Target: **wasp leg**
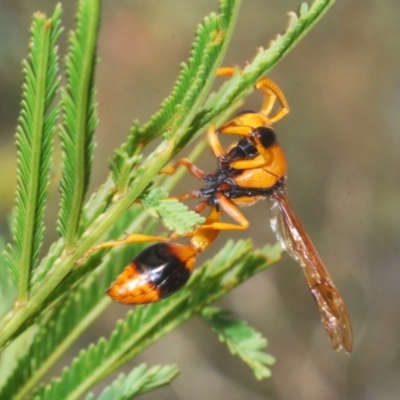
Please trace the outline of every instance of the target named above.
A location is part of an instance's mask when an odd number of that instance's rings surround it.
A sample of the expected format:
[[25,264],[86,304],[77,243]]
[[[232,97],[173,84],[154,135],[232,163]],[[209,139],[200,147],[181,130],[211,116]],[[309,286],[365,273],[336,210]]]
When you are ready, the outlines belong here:
[[221,67],[220,69],[219,67],[216,73],[216,76],[231,76],[235,74],[236,68],[234,67]]
[[208,128],[207,132],[207,136],[210,147],[213,153],[216,158],[220,158],[226,155],[226,153],[223,149],[218,137],[217,132],[215,126],[215,124],[211,124]]
[[75,265],[81,265],[86,258],[95,251],[101,249],[107,248],[111,248],[118,245],[133,243],[156,242],[161,242],[168,241],[168,238],[162,237],[145,235],[141,234],[126,234],[125,238],[119,240],[115,240],[102,243],[98,245],[94,246],[84,253],[84,254],[80,259],[76,261]]
[[[272,81],[268,78],[263,78],[256,82],[255,87],[256,89],[261,91],[264,95],[264,99],[260,113],[264,115],[268,120],[269,123],[272,124],[282,119],[285,115],[289,113],[289,106],[285,97],[281,89]],[[227,67],[223,68],[218,68],[216,75],[219,76],[231,76],[235,74],[236,68],[232,67]],[[280,107],[273,117],[269,117],[270,114],[277,99],[280,103]],[[223,133],[232,133],[227,131]],[[246,135],[246,133],[237,133]]]
[[166,174],[170,175],[174,173],[178,168],[181,165],[187,168],[190,174],[200,180],[204,180],[206,173],[199,168],[195,165],[188,159],[187,158],[183,158],[183,159],[178,160],[175,164],[167,168],[160,171],[159,173],[162,174]]
[[190,191],[185,194],[178,196],[174,196],[168,197],[162,200],[163,201],[174,199],[179,201],[183,201],[189,199],[197,199],[201,197],[201,193],[198,191],[193,190],[195,191]]
[[270,163],[269,159],[264,158],[264,156],[259,155],[254,158],[255,159],[243,160],[234,161],[230,164],[234,169],[243,170],[267,167]]
[[[289,113],[289,106],[285,97],[281,90],[274,82],[267,78],[261,78],[255,85],[256,89],[257,89],[264,93],[264,98],[262,106],[260,112],[266,116],[267,116],[271,124],[275,123]],[[277,99],[279,100],[280,104],[280,108],[273,117],[268,117],[272,110],[273,107]]]
[[195,206],[193,210],[198,213],[200,214],[206,207],[210,205],[208,200],[204,200]]
[[[248,160],[244,159],[245,160],[239,160],[235,161],[231,164],[233,168],[242,170],[247,169],[264,168],[271,164],[272,159],[270,147],[264,146],[259,136],[254,134],[253,141],[254,139],[254,144],[259,154],[254,158]],[[253,129],[253,133],[257,133],[258,129],[254,130]]]
[[238,224],[227,223],[218,221],[207,224],[207,222],[203,225],[202,225],[197,229],[213,229],[218,231],[221,230],[244,230],[248,228],[250,223],[231,200],[227,198],[223,193],[217,194],[218,203],[222,210],[226,212],[232,219],[238,223]]
[[[242,170],[260,168],[267,167],[271,162],[271,158],[269,148],[264,146],[259,137],[255,135],[253,140],[258,153],[258,155],[251,159],[236,160],[231,163],[231,166],[236,169]],[[222,158],[238,144],[236,142],[224,151],[220,143],[214,126],[211,124],[207,132],[209,141],[214,153],[217,158]],[[221,133],[233,133],[238,134],[238,131],[245,132],[250,132],[246,135],[249,136],[258,130],[250,127],[232,127],[220,130]]]

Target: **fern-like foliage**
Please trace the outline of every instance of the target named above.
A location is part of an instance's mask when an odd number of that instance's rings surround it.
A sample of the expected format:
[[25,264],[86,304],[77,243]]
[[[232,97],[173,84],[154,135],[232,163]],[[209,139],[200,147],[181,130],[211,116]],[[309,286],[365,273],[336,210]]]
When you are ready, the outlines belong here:
[[220,0],[220,14],[210,14],[197,29],[196,36],[188,62],[181,65],[181,71],[170,96],[163,101],[159,110],[144,127],[139,128],[137,121],[133,124],[128,141],[116,153],[113,161],[110,165],[113,171],[113,176],[117,178],[117,184],[119,192],[124,193],[128,184],[128,174],[125,168],[133,167],[129,162],[130,157],[147,143],[162,134],[167,138],[171,138],[180,132],[184,132],[191,123],[196,113],[197,108],[202,105],[215,78],[216,71],[223,58],[228,45],[237,16],[240,4],[240,0]]
[[184,146],[212,122],[228,109],[232,103],[246,97],[257,81],[266,74],[282,59],[286,56],[289,52],[316,23],[335,1],[333,0],[315,0],[310,7],[304,2],[299,9],[299,15],[293,12],[288,13],[289,19],[285,32],[277,35],[275,39],[270,42],[269,47],[265,49],[260,47],[254,59],[245,66],[238,74],[231,78],[230,82],[222,87],[218,93],[212,97],[212,101],[199,110],[192,123],[185,133],[179,138],[178,149],[182,146]]
[[[112,384],[112,385],[103,390],[97,400],[129,400],[141,394],[155,389],[168,384],[177,376],[179,372],[176,366],[156,366],[148,368],[146,364],[141,364],[133,370],[131,372],[128,376],[121,374]],[[94,398],[93,394],[89,394],[84,400],[93,400]]]
[[[17,205],[24,215],[24,219],[17,215],[14,225],[15,246],[7,251],[10,269],[20,288],[20,302],[24,301],[30,283],[30,298],[24,307],[17,307],[0,322],[0,347],[26,329],[34,320],[37,326],[31,346],[20,360],[0,392],[0,398],[21,399],[33,389],[59,356],[110,302],[103,292],[126,260],[119,263],[117,259],[121,253],[129,259],[138,249],[115,249],[107,256],[108,249],[94,252],[78,266],[77,262],[90,248],[101,240],[120,237],[123,224],[129,226],[128,231],[137,233],[148,213],[126,214],[137,198],[143,199],[150,212],[163,218],[169,228],[184,233],[202,221],[198,215],[183,210],[180,203],[163,200],[166,194],[164,190],[150,188],[159,170],[186,144],[211,122],[216,122],[230,112],[252,88],[253,84],[285,55],[333,2],[333,0],[315,0],[311,8],[301,5],[299,17],[292,13],[285,33],[274,40],[268,49],[259,51],[254,60],[222,87],[219,92],[208,99],[206,97],[231,35],[239,4],[239,0],[220,0],[220,14],[210,14],[199,27],[189,61],[182,67],[180,76],[171,96],[165,100],[160,111],[143,127],[135,122],[127,141],[116,153],[111,165],[111,176],[83,207],[90,172],[96,117],[93,82],[99,6],[99,0],[80,0],[78,6],[77,27],[71,35],[66,65],[68,84],[62,95],[64,122],[61,135],[64,153],[61,209],[57,225],[63,237],[51,246],[47,255],[30,276],[41,241],[41,230],[34,228],[31,238],[33,251],[18,254],[26,240],[20,221],[31,223],[39,213],[37,205],[33,212],[24,209],[23,199],[29,194],[30,182],[25,171],[36,173],[28,163],[27,149],[34,138],[25,133],[38,115],[36,108],[24,106],[18,140],[20,172]],[[162,303],[138,307],[129,313],[125,321],[119,322],[108,340],[102,339],[79,354],[70,367],[65,369],[61,377],[36,390],[34,399],[79,399],[93,386],[161,337],[206,307],[245,280],[280,258],[280,246],[268,247],[254,254],[249,243],[240,241],[237,245],[230,242],[213,260],[197,271],[184,289]],[[270,359],[262,350],[265,344],[264,339],[242,322],[234,321],[222,313],[209,311],[208,320],[224,342],[251,367],[259,378],[267,376]],[[123,398],[147,390],[163,381],[161,376],[144,367],[138,367],[136,378],[120,378],[101,395],[105,398]],[[30,72],[36,64],[29,59],[24,100],[41,98],[33,84],[44,76]],[[162,135],[164,140],[149,157],[142,159],[141,151],[148,142]],[[47,23],[53,48],[57,32],[59,10]],[[54,71],[52,83],[44,90],[47,108],[54,93],[56,82]],[[56,113],[46,110],[47,119],[43,126],[52,132]],[[39,181],[40,200],[44,202],[46,185]],[[30,268],[20,267],[27,264],[25,254],[30,254]],[[32,144],[32,157],[38,157]],[[42,42],[35,39],[35,47]]]
[[160,217],[168,230],[174,231],[181,235],[193,230],[194,227],[204,222],[205,218],[201,216],[197,213],[191,210],[189,210],[187,206],[175,199],[167,199],[168,193],[162,188],[161,187],[148,191],[141,199],[143,206],[151,215]]
[[[146,245],[137,243],[131,246],[125,246],[120,252],[97,257],[92,262],[100,264],[95,273],[89,275],[85,280],[81,279],[88,274],[88,267],[78,269],[68,276],[64,290],[56,290],[49,300],[50,302],[58,300],[49,312],[39,319],[37,333],[28,350],[23,356],[19,358],[18,363],[8,378],[6,384],[0,389],[0,399],[23,399],[34,388],[47,372],[69,347],[105,309],[111,303],[111,299],[103,294],[123,266],[127,265],[135,255]],[[118,236],[129,228],[129,221],[136,218],[139,210],[129,210],[128,214],[115,227],[111,235]],[[136,223],[132,228],[137,231],[140,227]],[[151,234],[151,231],[143,230],[147,234]],[[81,281],[76,287],[76,282]]]
[[[240,98],[243,92],[238,89],[236,78],[231,79],[235,83],[229,85],[229,97],[221,92],[217,97],[218,106],[211,109],[201,109],[193,119],[191,127],[182,132],[177,130],[170,139],[165,141],[141,164],[129,189],[125,196],[120,197],[109,207],[104,215],[100,215],[90,226],[90,235],[84,235],[75,252],[66,254],[62,257],[56,258],[52,268],[58,272],[45,275],[33,298],[25,308],[14,312],[11,318],[3,320],[0,324],[0,346],[4,346],[4,344],[11,336],[16,334],[20,328],[28,319],[38,315],[42,309],[41,305],[49,294],[54,290],[71,270],[75,262],[108,231],[132,204],[135,199],[147,188],[157,173],[171,158],[180,147],[210,122],[226,111],[229,107],[227,99],[230,98],[233,102]],[[316,0],[307,12],[305,6],[301,9],[303,13],[297,21],[292,17],[293,23],[289,26],[290,30],[283,36],[283,43],[290,47],[302,34],[302,30],[308,30],[323,13],[334,1],[330,0]],[[275,52],[271,51],[270,56],[274,61],[267,62],[264,53],[249,65],[255,64],[256,73],[250,75],[251,79],[244,82],[240,87],[244,90],[252,86],[255,80],[265,72],[261,67],[261,65],[268,69],[287,52],[282,42],[276,49],[280,56],[276,56]],[[104,199],[110,198],[109,181],[108,179],[104,192],[100,190],[95,202],[103,208],[105,203]],[[55,248],[61,248],[58,244]]]
[[[189,283],[185,288],[170,298],[160,303],[137,307],[135,312],[129,311],[125,322],[120,321],[117,325],[109,340],[100,339],[96,345],[91,345],[87,350],[80,353],[79,357],[74,360],[70,369],[64,369],[61,378],[54,380],[37,394],[37,399],[46,400],[60,398],[61,393],[69,399],[78,399],[98,381],[109,374],[157,340],[195,314],[199,313],[205,307],[218,299],[254,274],[268,267],[278,260],[282,251],[279,245],[265,248],[262,253],[253,251],[249,241],[241,241],[237,243],[229,242],[212,261],[196,271]],[[85,371],[92,371],[89,377]]]
[[202,310],[202,316],[212,329],[218,336],[221,342],[226,343],[231,353],[241,358],[253,371],[257,379],[263,379],[271,376],[271,370],[267,367],[274,364],[275,360],[272,356],[262,351],[267,346],[267,341],[261,334],[250,327],[243,321],[232,318],[230,312],[213,307],[209,307]]
[[161,105],[161,111],[151,118],[150,122],[141,129],[139,134],[142,139],[149,140],[163,133],[173,132],[176,128],[185,129],[193,116],[189,111],[195,109],[196,104],[202,104],[214,79],[216,70],[224,55],[237,17],[240,1],[230,0],[222,0],[220,4],[220,11],[218,15],[212,14],[204,20],[197,30],[190,57],[189,62],[181,64],[181,73],[173,89],[172,93]]
[[0,319],[4,316],[10,308],[15,298],[16,291],[11,278],[10,270],[7,265],[4,252],[5,250],[5,243],[4,238],[0,237]]
[[18,289],[18,300],[22,304],[28,300],[31,273],[37,262],[39,251],[42,245],[44,225],[43,220],[48,189],[53,137],[59,106],[51,108],[51,104],[57,91],[59,81],[58,74],[58,57],[55,43],[61,31],[60,22],[61,7],[57,6],[52,17],[47,19],[45,15],[39,12],[34,14],[31,29],[31,37],[29,47],[29,54],[23,65],[24,76],[22,108],[19,120],[16,137],[18,153],[18,166],[15,217],[13,225],[13,234],[14,244],[8,246],[6,255],[14,282]]
[[64,123],[61,130],[61,139],[63,151],[63,176],[61,184],[61,198],[60,211],[58,223],[59,231],[65,239],[65,244],[68,251],[73,249],[81,215],[84,199],[88,188],[94,147],[93,138],[95,128],[97,124],[97,116],[95,100],[94,81],[96,54],[97,33],[99,24],[99,0],[81,0],[78,4],[78,11],[76,17],[76,29],[70,33],[68,54],[65,60],[67,80],[67,86],[62,92],[63,115]]

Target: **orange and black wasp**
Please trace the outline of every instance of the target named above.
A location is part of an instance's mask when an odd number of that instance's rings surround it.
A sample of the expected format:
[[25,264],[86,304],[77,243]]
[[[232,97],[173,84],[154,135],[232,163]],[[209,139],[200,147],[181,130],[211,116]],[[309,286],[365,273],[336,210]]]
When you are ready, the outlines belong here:
[[[262,199],[269,200],[271,212],[270,222],[272,229],[282,246],[301,266],[333,348],[338,350],[343,349],[347,352],[352,351],[352,329],[345,305],[327,270],[295,212],[286,191],[287,164],[283,151],[276,139],[273,124],[287,114],[289,110],[285,97],[279,88],[267,78],[262,78],[255,86],[265,94],[263,104],[260,112],[244,112],[218,129],[211,125],[207,133],[211,149],[218,161],[218,169],[211,173],[206,173],[184,158],[162,173],[172,173],[181,165],[185,166],[193,176],[207,183],[204,187],[179,197],[182,200],[192,198],[204,199],[194,208],[198,212],[202,212],[205,208],[210,207],[210,212],[205,222],[185,236],[191,239],[187,245],[173,243],[178,235],[172,234],[170,238],[148,237],[145,241],[160,241],[138,254],[107,291],[108,295],[116,301],[128,304],[142,304],[160,300],[180,289],[188,280],[193,270],[197,255],[208,247],[215,239],[221,230],[244,230],[249,226],[249,222],[237,207],[252,205]],[[219,134],[237,135],[241,138],[224,150],[218,138]],[[236,223],[221,222],[221,211],[229,215]],[[233,69],[222,69],[218,75],[227,75],[233,73]],[[271,114],[277,99],[280,104],[278,111]],[[131,235],[125,241],[135,241],[136,236],[145,237],[142,235]]]

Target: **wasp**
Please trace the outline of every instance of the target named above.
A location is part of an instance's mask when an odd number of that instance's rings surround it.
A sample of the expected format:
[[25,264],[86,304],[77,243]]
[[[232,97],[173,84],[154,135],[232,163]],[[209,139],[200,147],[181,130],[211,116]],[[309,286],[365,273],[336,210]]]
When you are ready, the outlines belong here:
[[[198,213],[210,206],[210,211],[204,223],[185,236],[190,239],[187,245],[174,243],[178,235],[172,234],[170,238],[148,237],[148,241],[153,240],[159,242],[140,252],[118,277],[106,293],[115,301],[127,304],[142,304],[160,300],[172,294],[185,285],[193,271],[197,255],[207,249],[222,230],[243,230],[249,227],[249,222],[238,207],[248,206],[264,199],[268,199],[271,213],[270,220],[271,227],[282,246],[301,266],[310,290],[319,310],[322,322],[327,332],[332,347],[337,350],[344,349],[347,353],[352,351],[352,330],[346,307],[323,262],[302,225],[292,206],[286,190],[287,165],[284,153],[277,141],[273,125],[290,111],[284,95],[277,85],[267,78],[263,78],[254,85],[265,95],[260,112],[244,112],[218,129],[212,124],[208,129],[207,134],[211,149],[218,162],[218,167],[214,172],[205,173],[187,159],[181,159],[174,165],[161,172],[171,174],[181,165],[187,168],[191,174],[206,184],[202,189],[189,192],[177,198],[183,200],[191,198],[203,199],[195,208]],[[236,135],[240,138],[224,150],[217,136],[221,134]],[[229,223],[221,221],[221,212],[226,213],[235,223]],[[219,70],[219,75],[228,75],[233,73],[233,68]],[[278,111],[273,112],[276,101],[279,101]],[[135,242],[135,234],[130,239]]]

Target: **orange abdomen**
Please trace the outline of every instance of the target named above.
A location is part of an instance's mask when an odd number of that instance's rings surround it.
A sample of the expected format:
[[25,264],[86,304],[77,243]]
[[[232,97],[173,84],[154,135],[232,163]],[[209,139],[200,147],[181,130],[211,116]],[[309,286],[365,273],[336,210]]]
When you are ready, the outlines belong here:
[[195,261],[197,254],[196,249],[190,244],[184,245],[168,242],[164,242],[155,244],[145,249],[137,255],[127,267],[123,271],[107,291],[107,293],[114,301],[125,304],[145,304],[155,302],[171,295],[184,286],[189,279],[193,270]]

